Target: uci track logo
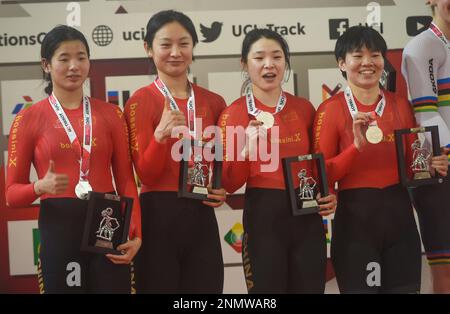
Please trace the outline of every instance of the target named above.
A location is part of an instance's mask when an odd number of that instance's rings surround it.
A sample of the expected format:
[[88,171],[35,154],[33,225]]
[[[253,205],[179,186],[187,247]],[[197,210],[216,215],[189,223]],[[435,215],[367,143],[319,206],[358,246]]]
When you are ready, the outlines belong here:
[[223,23],[218,22],[216,21],[211,24],[211,27],[206,27],[205,25],[201,24],[200,25],[200,30],[204,38],[201,42],[208,43],[215,41],[219,36],[220,36],[223,24]]
[[101,47],[107,46],[112,43],[113,37],[113,33],[111,28],[105,25],[97,25],[92,32],[92,39],[96,45],[100,46]]

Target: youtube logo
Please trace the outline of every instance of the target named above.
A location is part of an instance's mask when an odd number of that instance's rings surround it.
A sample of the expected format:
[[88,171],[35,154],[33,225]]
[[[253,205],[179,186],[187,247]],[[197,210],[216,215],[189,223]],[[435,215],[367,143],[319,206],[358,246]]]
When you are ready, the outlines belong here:
[[407,34],[412,37],[417,35],[424,31],[428,28],[432,21],[432,17],[430,16],[411,16],[406,19],[406,22]]

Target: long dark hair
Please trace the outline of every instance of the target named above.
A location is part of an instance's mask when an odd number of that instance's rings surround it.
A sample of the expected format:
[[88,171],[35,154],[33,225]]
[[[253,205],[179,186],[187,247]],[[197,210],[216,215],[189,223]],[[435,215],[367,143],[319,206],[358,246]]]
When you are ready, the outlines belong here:
[[[58,48],[62,42],[68,41],[77,40],[81,41],[84,45],[86,49],[88,57],[90,57],[90,51],[89,46],[85,37],[81,32],[74,28],[69,26],[63,25],[58,25],[48,32],[44,38],[41,47],[41,58],[46,60],[49,62]],[[49,96],[53,90],[53,86],[51,78],[51,75],[43,71],[43,77],[45,81],[48,81],[48,85],[44,90]]]

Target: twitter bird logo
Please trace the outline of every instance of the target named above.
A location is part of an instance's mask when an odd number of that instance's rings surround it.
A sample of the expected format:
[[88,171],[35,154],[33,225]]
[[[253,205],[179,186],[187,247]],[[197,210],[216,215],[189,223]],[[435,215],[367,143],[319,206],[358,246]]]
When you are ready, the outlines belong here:
[[219,36],[220,35],[223,23],[217,22],[213,22],[211,26],[212,27],[207,27],[202,24],[200,24],[200,30],[204,38],[203,42],[207,43],[215,41]]

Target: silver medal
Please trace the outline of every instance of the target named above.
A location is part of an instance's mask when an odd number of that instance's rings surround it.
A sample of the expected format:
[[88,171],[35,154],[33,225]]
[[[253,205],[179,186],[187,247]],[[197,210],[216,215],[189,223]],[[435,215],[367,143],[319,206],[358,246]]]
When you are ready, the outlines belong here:
[[75,188],[75,194],[76,194],[78,198],[83,200],[87,199],[89,191],[92,191],[92,188],[88,181],[79,181]]

